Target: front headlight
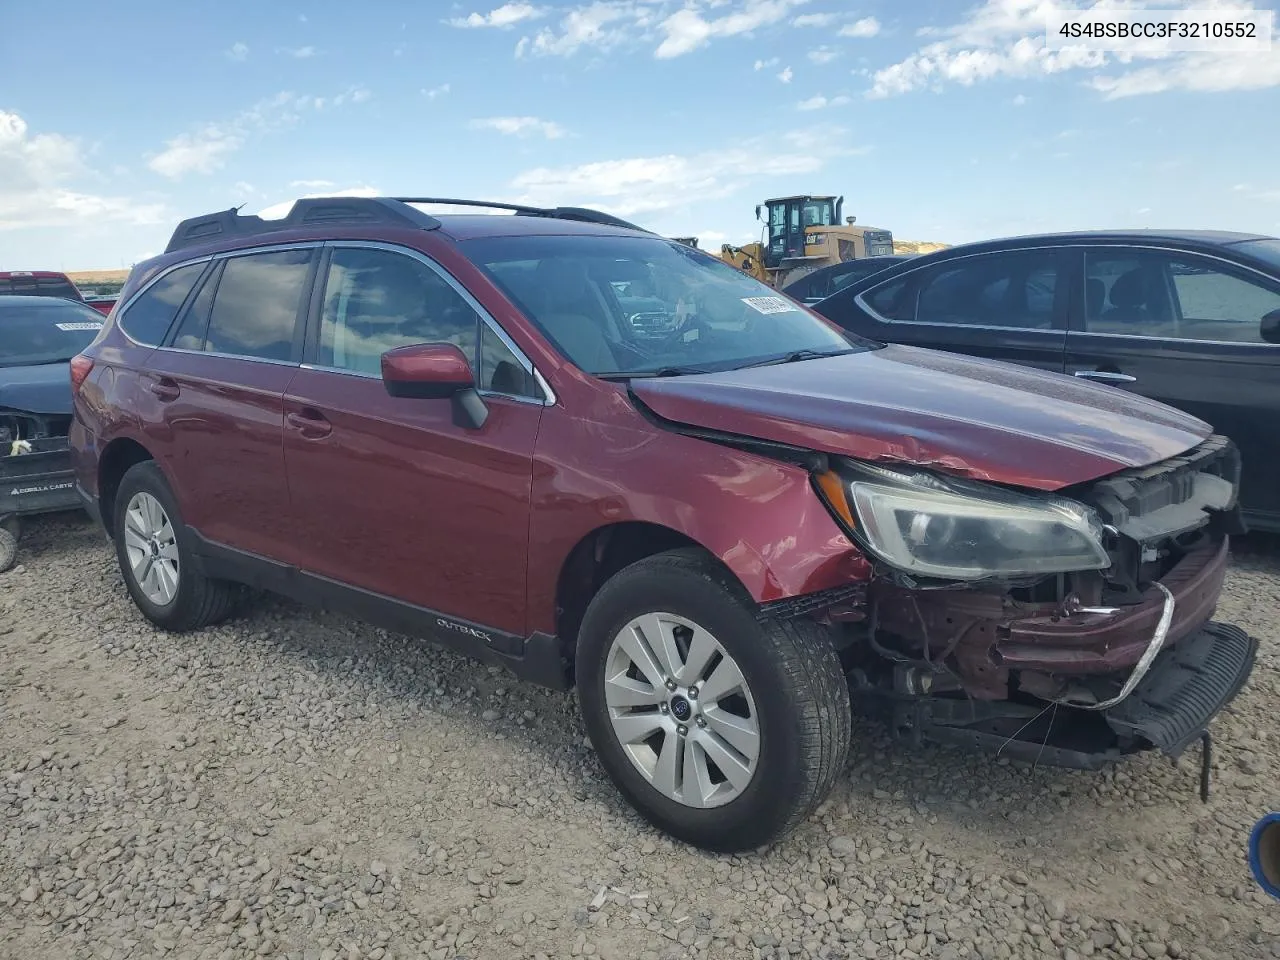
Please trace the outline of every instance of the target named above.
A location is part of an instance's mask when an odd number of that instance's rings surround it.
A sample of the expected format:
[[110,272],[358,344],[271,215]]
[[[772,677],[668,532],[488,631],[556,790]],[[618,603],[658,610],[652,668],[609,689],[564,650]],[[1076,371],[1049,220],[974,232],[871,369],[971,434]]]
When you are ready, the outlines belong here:
[[[819,478],[818,487],[840,518],[853,525],[854,537],[882,562],[917,576],[957,580],[1024,576],[1107,568],[1111,562],[1102,543],[1102,526],[1092,509],[1060,497],[1026,495],[983,484],[920,473],[911,474],[860,464],[843,467],[839,474]],[[844,504],[835,501],[842,496],[847,498]]]

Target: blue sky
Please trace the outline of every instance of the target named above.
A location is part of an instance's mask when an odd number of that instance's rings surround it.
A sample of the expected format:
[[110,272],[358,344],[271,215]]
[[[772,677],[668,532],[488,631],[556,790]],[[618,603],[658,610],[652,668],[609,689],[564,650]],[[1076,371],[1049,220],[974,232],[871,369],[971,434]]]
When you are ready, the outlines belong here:
[[[433,195],[600,206],[670,235],[698,235],[705,247],[758,237],[753,206],[773,195],[841,192],[847,213],[908,239],[958,242],[1015,233],[1096,227],[1185,226],[1280,233],[1280,49],[1255,54],[1171,53],[1141,57],[1043,48],[1045,3],[1035,0],[641,0],[416,2],[301,0],[202,3],[66,0],[55,5],[10,4],[0,36],[0,268],[116,269],[162,249],[177,219],[235,205],[253,213],[301,195],[346,192]],[[1273,8],[1266,3],[1162,0],[1150,6]]]

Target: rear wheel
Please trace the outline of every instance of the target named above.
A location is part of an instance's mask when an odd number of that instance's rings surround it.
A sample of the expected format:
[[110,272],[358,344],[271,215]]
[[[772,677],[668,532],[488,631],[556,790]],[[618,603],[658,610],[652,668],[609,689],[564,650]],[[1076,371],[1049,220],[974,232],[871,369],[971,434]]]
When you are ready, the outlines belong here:
[[177,504],[164,476],[153,461],[145,461],[132,466],[121,479],[114,504],[114,536],[121,573],[134,602],[149,620],[167,630],[179,632],[197,629],[220,621],[232,614],[243,590],[234,584],[205,577],[194,560],[192,536],[183,523]]
[[777,839],[799,824],[830,791],[847,758],[851,724],[848,692],[836,653],[822,629],[809,621],[758,621],[749,597],[724,569],[699,551],[679,550],[642,560],[615,575],[591,601],[581,627],[577,656],[577,683],[587,731],[605,769],[622,794],[653,824],[688,843],[718,851],[749,850]]

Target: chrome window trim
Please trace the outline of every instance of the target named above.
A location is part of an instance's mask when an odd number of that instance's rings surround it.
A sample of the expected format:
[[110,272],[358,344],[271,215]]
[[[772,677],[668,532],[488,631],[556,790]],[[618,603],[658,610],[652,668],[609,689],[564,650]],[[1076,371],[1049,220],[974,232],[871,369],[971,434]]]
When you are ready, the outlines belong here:
[[233,354],[217,351],[205,351],[167,346],[158,348],[170,352],[175,353],[235,360],[289,367],[299,367],[298,362],[245,355]]
[[[226,260],[239,257],[292,250],[315,249],[323,246],[323,241],[303,241],[293,243],[275,244],[249,248],[240,248],[208,255],[179,263],[157,275],[131,297],[129,304],[162,276],[180,267],[202,262]],[[166,345],[143,344],[129,337],[132,342],[155,349],[196,355],[249,361],[296,367],[298,364],[292,361],[282,361],[266,358],[213,351],[197,351]],[[125,315],[129,305],[125,305],[121,310],[117,326]]]
[[[478,390],[482,395],[503,397],[548,406],[556,404],[556,396],[545,379],[526,355],[491,315],[461,283],[442,266],[422,252],[406,246],[382,241],[335,240],[325,242],[330,249],[375,249],[407,256],[427,266],[460,296],[476,313],[487,328],[501,340],[524,369],[545,393],[544,399],[494,391]],[[309,368],[336,371],[341,369],[320,365],[315,365]],[[481,348],[477,342],[477,352]]]
[[[1256,348],[1260,347],[1274,349],[1280,348],[1280,344],[1271,343],[1264,341],[1229,341],[1188,338],[1167,337],[1082,330],[1071,331],[1079,336],[1099,337],[1111,339],[1136,340],[1150,343],[1171,344],[1201,344],[1213,346],[1243,347]],[[1221,356],[1213,359],[1223,359]]]
[[[886,284],[909,278],[912,274],[939,266],[972,258],[1025,252],[1075,250],[1085,252],[1103,250],[1142,250],[1209,259],[1256,275],[1273,284],[1277,284],[1277,279],[1265,271],[1220,255],[1199,250],[1191,250],[1154,243],[1145,243],[1077,241],[1049,244],[1037,244],[960,254],[935,263],[918,264],[854,297],[855,304],[879,323],[903,326],[922,326],[918,321],[895,320],[882,316],[867,303],[864,296]],[[1075,331],[1068,328],[1045,331],[1025,327],[934,323],[926,325],[946,327],[950,329],[1015,330],[1030,332],[1065,333],[1071,332],[1131,339],[1164,339],[1173,342],[1220,343],[1224,341],[1188,340],[1173,338],[1147,338],[1131,334],[1098,334],[1085,330]],[[1232,345],[1242,345],[1235,341],[1225,341]]]

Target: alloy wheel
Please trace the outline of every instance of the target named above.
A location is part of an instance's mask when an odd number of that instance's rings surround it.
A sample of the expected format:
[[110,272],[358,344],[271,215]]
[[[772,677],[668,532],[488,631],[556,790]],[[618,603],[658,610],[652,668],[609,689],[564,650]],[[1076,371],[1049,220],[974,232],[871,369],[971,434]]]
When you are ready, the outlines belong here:
[[760,749],[760,733],[755,704],[741,669],[718,640],[708,631],[692,621],[670,613],[653,612],[632,619],[612,640],[606,661],[604,694],[612,730],[630,761],[654,788],[670,800],[695,808],[717,807],[732,801],[746,789],[755,775]]
[[150,602],[162,607],[170,603],[177,594],[179,582],[179,554],[173,525],[159,500],[148,492],[140,491],[131,498],[127,506],[124,523],[125,550],[131,571],[136,584]]

